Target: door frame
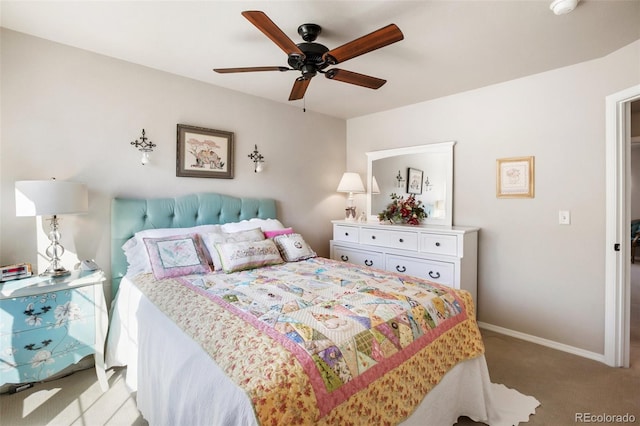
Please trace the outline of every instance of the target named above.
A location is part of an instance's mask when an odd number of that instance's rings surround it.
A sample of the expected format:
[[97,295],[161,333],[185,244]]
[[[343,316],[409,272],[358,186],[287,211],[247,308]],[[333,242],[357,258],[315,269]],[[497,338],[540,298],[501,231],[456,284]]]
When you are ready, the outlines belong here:
[[[632,101],[640,99],[640,84],[606,97],[606,214],[605,299],[605,336],[604,355],[606,364],[615,367],[629,367],[630,309],[630,237],[630,164],[630,105]],[[617,243],[620,248],[618,252],[614,248]]]

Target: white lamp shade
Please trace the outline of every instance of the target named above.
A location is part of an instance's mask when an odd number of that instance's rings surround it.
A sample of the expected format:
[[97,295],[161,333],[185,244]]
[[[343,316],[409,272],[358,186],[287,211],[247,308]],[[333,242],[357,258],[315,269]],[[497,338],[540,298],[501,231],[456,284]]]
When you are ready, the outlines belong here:
[[381,192],[375,176],[372,176],[371,193],[374,194],[380,194]]
[[16,216],[42,216],[85,213],[88,208],[88,195],[86,185],[79,183],[54,180],[36,180],[32,181],[15,181]]
[[337,191],[338,192],[363,193],[365,192],[364,184],[359,174],[354,172],[345,172],[342,177],[338,186]]

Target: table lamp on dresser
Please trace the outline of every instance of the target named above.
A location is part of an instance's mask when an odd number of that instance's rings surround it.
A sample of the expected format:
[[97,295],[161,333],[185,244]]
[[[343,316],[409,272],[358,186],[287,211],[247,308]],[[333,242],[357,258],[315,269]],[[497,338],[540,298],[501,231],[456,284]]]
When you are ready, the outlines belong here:
[[15,181],[16,216],[51,216],[50,221],[51,228],[48,236],[51,242],[45,253],[50,258],[50,266],[41,274],[52,276],[63,276],[71,273],[61,263],[60,259],[64,253],[64,249],[60,242],[59,215],[76,214],[85,213],[88,208],[88,195],[86,186],[82,183],[55,180],[55,178],[50,180]]
[[337,188],[337,192],[341,192],[350,193],[347,200],[346,215],[346,220],[355,220],[356,216],[356,208],[354,205],[354,200],[353,193],[366,193],[363,182],[359,174],[354,172],[345,172],[342,177]]

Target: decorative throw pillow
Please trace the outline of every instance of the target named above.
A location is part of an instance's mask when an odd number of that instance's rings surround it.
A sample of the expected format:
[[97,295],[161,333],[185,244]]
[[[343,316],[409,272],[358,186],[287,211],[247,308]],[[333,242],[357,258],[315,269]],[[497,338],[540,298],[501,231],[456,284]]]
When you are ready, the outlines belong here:
[[202,274],[211,272],[209,261],[201,244],[198,234],[188,234],[161,238],[144,238],[143,240],[146,247],[150,261],[153,274],[158,279],[194,274]]
[[276,230],[265,230],[263,235],[267,238],[273,238],[276,236],[280,235],[291,234],[293,233],[293,230],[290,226],[289,228],[285,228]]
[[216,244],[216,248],[219,254],[223,270],[228,273],[265,266],[283,263],[280,253],[273,240],[266,239],[261,241],[222,243]]
[[182,235],[196,233],[201,234],[209,232],[220,232],[220,225],[197,225],[197,226],[185,228],[153,228],[139,231],[122,246],[126,258],[129,265],[127,273],[131,275],[135,275],[139,273],[147,273],[152,272],[150,262],[145,245],[143,241],[144,238],[161,238],[178,235]]
[[284,226],[279,220],[275,219],[267,219],[253,218],[249,220],[245,220],[238,222],[234,222],[226,223],[222,225],[222,232],[236,232],[250,229],[259,228],[263,231],[279,229],[284,228]]
[[235,232],[215,232],[203,234],[203,242],[211,257],[214,270],[221,270],[222,268],[220,257],[216,248],[216,244],[221,243],[243,242],[250,241],[261,241],[265,239],[263,231],[259,228],[255,228],[247,230]]
[[281,235],[272,238],[278,248],[284,260],[288,262],[294,262],[318,256],[317,255],[306,242],[301,235],[297,233]]

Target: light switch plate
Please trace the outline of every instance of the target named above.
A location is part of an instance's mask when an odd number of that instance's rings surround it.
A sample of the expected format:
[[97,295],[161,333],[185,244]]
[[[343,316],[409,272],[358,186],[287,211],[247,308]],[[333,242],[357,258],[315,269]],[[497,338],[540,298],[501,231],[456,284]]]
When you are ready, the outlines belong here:
[[569,225],[571,220],[570,217],[570,211],[564,210],[560,210],[559,213],[559,224],[564,225]]

